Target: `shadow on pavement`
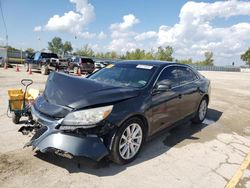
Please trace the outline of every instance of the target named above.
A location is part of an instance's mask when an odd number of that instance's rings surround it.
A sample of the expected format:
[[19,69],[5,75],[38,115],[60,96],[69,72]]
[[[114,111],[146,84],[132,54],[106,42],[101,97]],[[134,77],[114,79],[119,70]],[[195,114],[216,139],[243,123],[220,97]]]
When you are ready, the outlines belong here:
[[213,124],[218,121],[222,114],[222,112],[212,109],[208,109],[208,113],[204,122],[205,123],[193,125],[190,121],[186,123],[176,127],[169,130],[163,131],[155,136],[150,141],[145,144],[141,152],[135,161],[129,164],[125,165],[117,165],[113,163],[106,158],[98,162],[96,162],[86,158],[77,158],[69,159],[61,157],[51,153],[44,154],[40,152],[36,152],[35,156],[40,159],[66,169],[70,173],[87,173],[92,174],[98,176],[111,176],[119,173],[131,166],[136,165],[154,158],[166,152],[177,144],[187,139],[195,140],[199,140],[199,137],[192,136],[196,133],[200,131],[204,128]]

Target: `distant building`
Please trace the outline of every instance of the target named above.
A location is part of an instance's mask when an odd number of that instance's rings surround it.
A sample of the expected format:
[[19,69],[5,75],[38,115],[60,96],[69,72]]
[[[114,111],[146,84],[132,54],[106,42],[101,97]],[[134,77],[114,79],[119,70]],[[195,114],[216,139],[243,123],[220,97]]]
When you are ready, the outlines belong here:
[[0,48],[0,57],[3,57],[4,60],[8,60],[9,63],[14,63],[21,62],[21,58],[22,60],[26,58],[28,54],[26,52],[22,51],[22,52],[19,50],[7,50],[7,48],[1,47]]
[[0,56],[4,58],[5,60],[7,57],[7,48],[4,48],[0,47]]

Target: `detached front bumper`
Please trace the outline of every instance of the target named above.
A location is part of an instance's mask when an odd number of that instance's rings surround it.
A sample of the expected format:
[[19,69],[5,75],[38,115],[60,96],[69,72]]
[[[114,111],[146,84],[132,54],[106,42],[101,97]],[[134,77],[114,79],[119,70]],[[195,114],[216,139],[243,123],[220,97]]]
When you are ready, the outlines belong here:
[[110,153],[100,138],[94,135],[84,136],[77,135],[70,133],[66,133],[56,128],[63,120],[54,120],[47,117],[40,113],[32,106],[31,111],[32,111],[32,115],[35,121],[42,125],[42,126],[36,133],[31,140],[27,145],[29,146],[33,146],[34,148],[38,148],[41,152],[45,152],[53,149],[62,151],[70,154],[74,156],[84,156],[92,159],[98,161],[102,159],[102,158]]

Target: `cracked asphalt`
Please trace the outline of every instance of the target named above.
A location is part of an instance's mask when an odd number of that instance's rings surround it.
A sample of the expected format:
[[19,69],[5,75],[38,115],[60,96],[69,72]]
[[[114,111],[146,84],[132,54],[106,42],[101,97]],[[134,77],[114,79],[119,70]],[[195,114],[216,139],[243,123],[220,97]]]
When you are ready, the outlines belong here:
[[[18,88],[22,86],[19,83],[22,78],[32,78],[34,82],[33,88],[43,90],[45,82],[47,77],[36,73],[29,75],[21,69],[21,72],[16,72],[12,69],[4,70],[0,67],[0,171],[0,183],[1,187],[74,187],[126,187],[130,186],[137,187],[200,187],[204,188],[209,187],[217,188],[225,187],[232,178],[250,151],[250,73],[210,72],[200,72],[212,81],[212,93],[208,113],[205,121],[199,125],[194,125],[189,122],[170,131],[157,134],[154,139],[147,143],[138,157],[133,163],[127,165],[121,166],[116,165],[106,160],[97,163],[87,159],[73,159],[71,160],[51,154],[43,154],[39,152],[35,152],[28,148],[23,149],[24,144],[30,139],[30,136],[24,136],[17,132],[21,125],[14,125],[6,115],[7,105],[7,90],[10,88]],[[250,187],[250,167],[248,166],[236,187]]]

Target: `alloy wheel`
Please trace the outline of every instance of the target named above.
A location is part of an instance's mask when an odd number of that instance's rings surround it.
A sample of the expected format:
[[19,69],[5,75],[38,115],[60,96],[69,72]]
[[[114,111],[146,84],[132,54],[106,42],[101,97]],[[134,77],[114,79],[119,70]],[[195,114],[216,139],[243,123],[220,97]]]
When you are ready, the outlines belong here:
[[136,123],[132,123],[126,128],[122,134],[119,144],[119,152],[121,157],[126,160],[133,158],[136,155],[140,148],[142,143],[143,132],[141,127],[140,125]]
[[201,105],[200,103],[199,114],[199,119],[202,120],[205,118],[207,110],[207,101],[206,100],[202,100]]

